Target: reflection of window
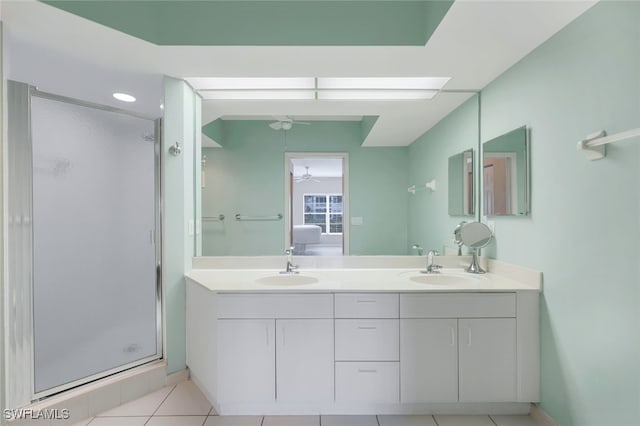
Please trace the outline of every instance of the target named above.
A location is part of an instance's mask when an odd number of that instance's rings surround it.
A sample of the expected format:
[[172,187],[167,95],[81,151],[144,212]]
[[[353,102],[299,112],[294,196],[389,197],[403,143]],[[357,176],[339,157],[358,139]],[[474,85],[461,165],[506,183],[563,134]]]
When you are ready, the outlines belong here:
[[303,198],[304,202],[303,211],[303,223],[317,225],[321,227],[324,234],[342,234],[343,228],[343,198],[341,194],[305,194]]

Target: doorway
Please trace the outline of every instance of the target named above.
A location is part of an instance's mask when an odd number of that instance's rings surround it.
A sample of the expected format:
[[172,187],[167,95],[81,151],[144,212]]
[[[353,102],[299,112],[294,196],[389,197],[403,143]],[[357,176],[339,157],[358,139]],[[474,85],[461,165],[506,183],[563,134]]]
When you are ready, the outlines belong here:
[[287,153],[285,157],[286,177],[285,181],[286,207],[285,240],[288,247],[293,247],[294,255],[315,256],[341,256],[348,253],[348,192],[347,154],[307,153]]

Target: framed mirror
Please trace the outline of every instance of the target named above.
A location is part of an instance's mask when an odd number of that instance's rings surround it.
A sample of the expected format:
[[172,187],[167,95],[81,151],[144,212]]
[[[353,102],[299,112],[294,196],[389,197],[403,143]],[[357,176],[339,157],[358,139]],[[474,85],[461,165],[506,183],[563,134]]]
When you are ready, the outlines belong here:
[[488,141],[483,144],[483,173],[482,177],[483,183],[483,216],[519,216],[528,215],[530,208],[529,149],[528,132],[525,125]]
[[475,212],[474,205],[474,160],[473,149],[469,149],[452,156],[448,158],[448,214],[451,216],[473,216]]

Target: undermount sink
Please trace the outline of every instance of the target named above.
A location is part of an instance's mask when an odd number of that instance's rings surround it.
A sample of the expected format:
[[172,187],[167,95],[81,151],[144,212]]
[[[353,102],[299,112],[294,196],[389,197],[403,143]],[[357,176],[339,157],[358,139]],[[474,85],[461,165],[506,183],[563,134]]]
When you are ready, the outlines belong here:
[[447,285],[451,285],[472,284],[480,281],[480,277],[469,274],[465,274],[457,273],[453,274],[445,273],[440,273],[426,274],[418,272],[404,273],[410,281],[420,284]]
[[278,274],[257,279],[256,282],[267,285],[281,285],[285,286],[292,285],[304,285],[313,284],[318,282],[318,278],[303,275],[287,274]]

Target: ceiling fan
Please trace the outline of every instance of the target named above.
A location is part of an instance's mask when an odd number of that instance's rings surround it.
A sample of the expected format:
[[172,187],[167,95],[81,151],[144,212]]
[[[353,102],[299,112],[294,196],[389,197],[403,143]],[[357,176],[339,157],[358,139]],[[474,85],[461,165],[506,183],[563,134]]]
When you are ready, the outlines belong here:
[[294,178],[296,183],[303,182],[322,182],[321,178],[315,177],[309,173],[309,166],[305,166],[306,172],[302,175]]
[[270,127],[275,130],[290,130],[294,124],[298,124],[309,125],[312,123],[302,121],[298,121],[289,116],[273,116],[277,120],[269,124]]

